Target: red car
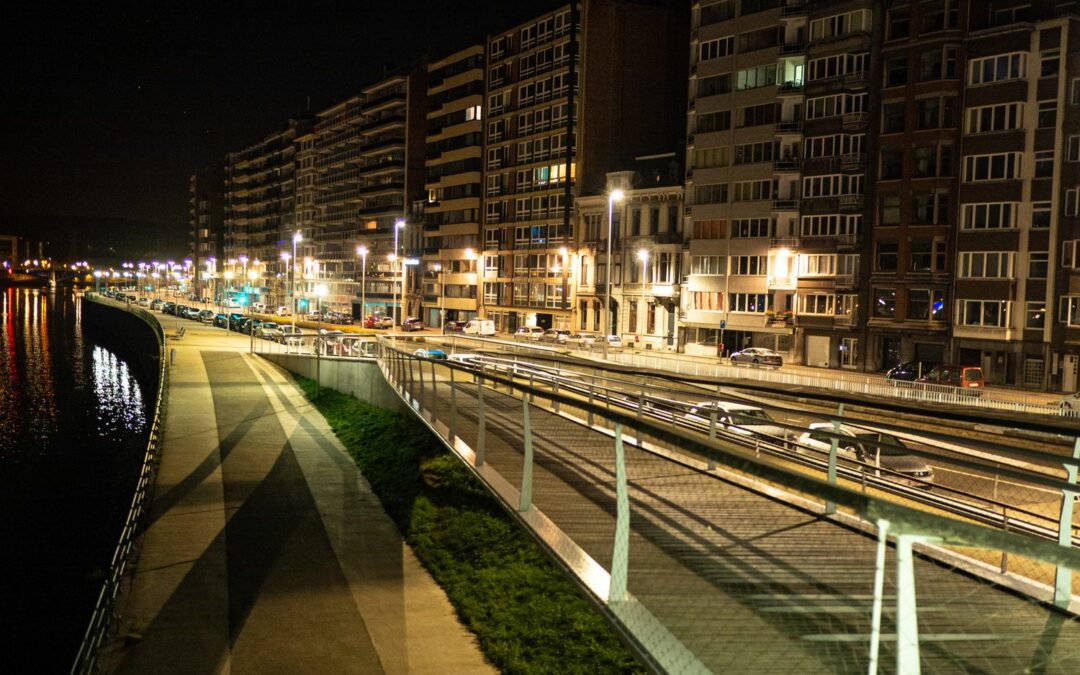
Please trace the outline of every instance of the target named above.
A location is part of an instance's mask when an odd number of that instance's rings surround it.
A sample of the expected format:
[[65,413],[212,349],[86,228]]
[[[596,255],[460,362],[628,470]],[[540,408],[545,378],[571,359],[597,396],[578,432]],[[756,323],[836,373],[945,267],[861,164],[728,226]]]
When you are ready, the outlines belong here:
[[364,321],[363,326],[366,328],[376,329],[393,327],[393,318],[385,316],[370,315]]

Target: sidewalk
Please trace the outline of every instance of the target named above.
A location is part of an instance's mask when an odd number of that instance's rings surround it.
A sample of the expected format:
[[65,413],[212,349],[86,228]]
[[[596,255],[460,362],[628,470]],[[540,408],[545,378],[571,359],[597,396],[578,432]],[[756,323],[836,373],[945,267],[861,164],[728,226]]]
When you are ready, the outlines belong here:
[[[175,350],[155,499],[132,585],[122,607],[119,638],[102,657],[107,670],[120,673],[266,673],[270,672],[381,673],[493,673],[442,592],[413,555],[321,415],[307,404],[287,373],[246,353],[249,338],[184,320],[185,337],[168,341],[167,351]],[[165,316],[166,334],[175,333],[176,320]]]

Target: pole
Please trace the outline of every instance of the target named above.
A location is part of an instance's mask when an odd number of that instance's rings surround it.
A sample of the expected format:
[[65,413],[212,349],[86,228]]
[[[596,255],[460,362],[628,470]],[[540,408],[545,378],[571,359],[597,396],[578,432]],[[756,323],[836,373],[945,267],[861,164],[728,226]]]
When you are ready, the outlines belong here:
[[612,246],[613,212],[614,197],[609,194],[608,203],[608,230],[607,241],[605,294],[603,322],[604,333],[602,337],[603,341],[603,356],[605,360],[608,358],[609,347],[610,321],[611,278],[612,258]]
[[316,298],[317,304],[317,329],[315,339],[313,343],[315,347],[316,355],[316,400],[321,396],[321,348],[318,341],[320,339],[321,327],[321,299],[317,294]]
[[366,250],[362,255],[362,278],[361,291],[362,299],[361,306],[362,304],[361,315],[361,325],[363,325],[366,320],[366,257],[367,253]]

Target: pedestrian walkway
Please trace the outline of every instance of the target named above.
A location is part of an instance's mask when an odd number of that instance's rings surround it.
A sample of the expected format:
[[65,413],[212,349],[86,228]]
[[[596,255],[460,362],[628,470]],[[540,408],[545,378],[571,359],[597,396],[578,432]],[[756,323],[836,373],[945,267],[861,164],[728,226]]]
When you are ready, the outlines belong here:
[[[492,673],[472,637],[460,624],[443,592],[423,569],[320,414],[308,404],[283,370],[247,353],[248,338],[184,320],[185,338],[166,345],[173,354],[161,461],[154,502],[133,581],[122,606],[119,637],[103,656],[106,669],[119,673]],[[173,332],[175,320],[163,321],[167,332]]]

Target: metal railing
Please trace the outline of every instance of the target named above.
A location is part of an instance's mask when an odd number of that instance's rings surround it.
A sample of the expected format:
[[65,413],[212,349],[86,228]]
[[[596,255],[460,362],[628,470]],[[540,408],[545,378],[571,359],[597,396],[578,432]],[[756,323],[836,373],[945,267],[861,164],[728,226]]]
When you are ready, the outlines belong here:
[[160,324],[150,312],[130,303],[115,302],[99,298],[93,293],[86,293],[84,300],[127,311],[140,318],[153,330],[158,347],[158,383],[147,442],[133,496],[101,589],[98,594],[91,617],[71,669],[73,675],[94,673],[101,646],[113,621],[113,607],[137,539],[143,530],[153,488],[162,428],[164,396],[167,388],[168,371],[166,363],[165,334]]
[[[416,416],[432,429],[580,583],[655,669],[669,673],[710,668],[666,617],[664,605],[649,605],[650,580],[630,575],[631,555],[643,555],[641,546],[630,548],[631,535],[646,537],[631,524],[654,520],[659,504],[650,507],[641,501],[651,494],[702,529],[710,522],[682,503],[680,493],[665,493],[647,476],[627,477],[627,447],[637,448],[672,468],[649,473],[659,479],[688,469],[695,479],[738,484],[794,508],[812,511],[877,539],[877,556],[865,575],[873,578],[872,625],[859,651],[872,673],[878,669],[883,645],[893,649],[897,672],[915,672],[921,659],[936,655],[920,653],[915,600],[915,568],[911,547],[957,546],[1025,558],[1056,567],[1054,601],[1063,608],[1071,602],[1071,570],[1080,568],[1080,552],[1074,548],[1076,531],[1069,525],[1056,541],[1000,527],[985,527],[970,517],[949,517],[883,497],[877,489],[881,467],[839,461],[835,442],[828,454],[825,480],[771,457],[785,444],[766,443],[718,425],[714,417],[690,429],[685,417],[655,406],[648,412],[644,377],[635,394],[625,398],[631,389],[602,377],[567,372],[562,366],[546,368],[507,355],[474,356],[458,352],[455,338],[437,359],[422,355],[415,342],[380,336],[377,354],[383,375]],[[614,521],[614,534],[597,549],[595,542],[577,541],[567,533],[580,523],[581,513],[571,513],[568,520],[538,507],[536,483],[555,471],[556,453],[569,452],[569,465],[582,472],[601,461],[596,454],[580,457],[585,432],[593,445],[606,437],[613,446],[590,487],[603,492]],[[939,586],[933,602],[950,609],[942,616],[963,626],[954,613],[977,615],[986,608],[968,599],[996,592],[988,586],[977,594],[967,586],[946,597]],[[1061,522],[1070,523],[1077,468],[1075,455],[1064,482]],[[887,597],[884,592],[885,559],[891,536],[895,550],[896,584]],[[883,641],[882,606],[888,597],[895,602],[895,639]],[[574,423],[574,442],[544,435],[558,432],[557,418]],[[693,558],[687,565],[709,565],[708,557],[681,543]],[[787,457],[821,465],[822,457],[795,451]],[[492,462],[492,452],[509,444],[516,451]],[[507,342],[507,350],[528,347]],[[869,487],[850,486],[857,479]],[[679,539],[678,528],[666,535]],[[721,566],[729,576],[737,569]]]

